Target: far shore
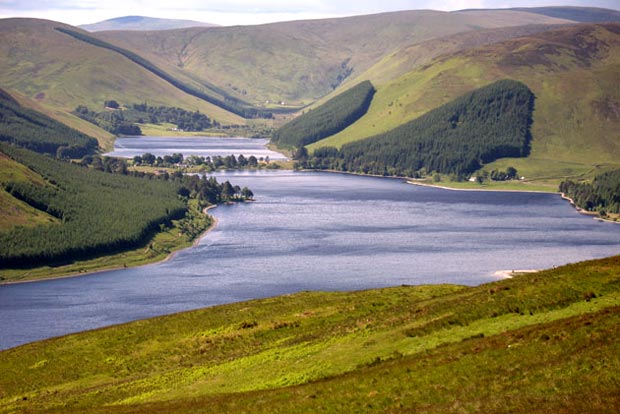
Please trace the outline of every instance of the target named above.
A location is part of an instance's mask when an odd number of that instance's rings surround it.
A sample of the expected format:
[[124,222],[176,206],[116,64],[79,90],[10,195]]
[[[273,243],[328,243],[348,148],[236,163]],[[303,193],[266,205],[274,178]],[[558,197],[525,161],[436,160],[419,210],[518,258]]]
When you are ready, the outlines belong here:
[[[212,220],[212,224],[193,240],[191,247],[189,246],[170,252],[165,258],[156,260],[150,262],[146,261],[137,265],[104,267],[83,272],[71,273],[63,275],[44,277],[32,279],[11,281],[0,281],[0,285],[10,285],[40,282],[59,279],[75,278],[85,276],[90,276],[106,272],[135,268],[150,265],[164,263],[174,258],[180,252],[197,246],[202,239],[209,233],[214,230],[219,222],[215,216],[211,216]],[[208,214],[208,211],[219,206],[217,205],[213,205],[203,209],[203,214]]]
[[526,193],[556,194],[560,194],[559,192],[551,191],[531,190],[523,189],[525,190],[513,189],[503,189],[499,188],[495,189],[491,188],[457,188],[422,182],[409,178],[405,178],[406,182],[409,184],[425,187],[435,188],[449,190],[453,191],[476,192],[503,192]]

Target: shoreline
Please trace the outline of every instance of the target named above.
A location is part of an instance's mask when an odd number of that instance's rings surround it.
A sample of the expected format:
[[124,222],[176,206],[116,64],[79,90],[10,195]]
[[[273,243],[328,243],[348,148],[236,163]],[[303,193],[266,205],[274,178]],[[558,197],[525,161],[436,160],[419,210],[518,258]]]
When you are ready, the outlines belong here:
[[561,193],[552,191],[530,190],[503,189],[496,189],[482,188],[478,189],[474,188],[456,188],[445,186],[433,184],[418,182],[415,179],[407,178],[404,180],[409,184],[424,187],[434,188],[448,190],[452,191],[475,192],[500,192],[523,193],[550,194],[561,194]]
[[592,217],[594,220],[614,224],[620,224],[620,222],[603,218],[597,214],[599,213],[586,210],[578,206],[572,198],[568,196],[564,193],[560,193],[562,199],[567,201],[571,204],[578,213],[584,215]]
[[[193,240],[191,245],[171,252],[163,259],[137,265],[133,266],[115,266],[108,268],[104,268],[78,273],[32,279],[27,280],[5,281],[0,281],[0,286],[5,285],[11,285],[31,283],[41,282],[62,279],[74,278],[86,276],[91,276],[106,272],[129,269],[164,263],[174,258],[181,251],[197,246],[202,239],[209,233],[216,228],[219,222],[216,217],[212,216],[212,224]],[[208,215],[208,211],[219,206],[217,205],[213,205],[202,209],[203,213]]]
[[493,273],[494,277],[499,277],[503,279],[511,279],[515,276],[517,276],[522,274],[526,274],[535,273],[545,270],[550,270],[548,269],[524,269],[520,270],[499,270]]

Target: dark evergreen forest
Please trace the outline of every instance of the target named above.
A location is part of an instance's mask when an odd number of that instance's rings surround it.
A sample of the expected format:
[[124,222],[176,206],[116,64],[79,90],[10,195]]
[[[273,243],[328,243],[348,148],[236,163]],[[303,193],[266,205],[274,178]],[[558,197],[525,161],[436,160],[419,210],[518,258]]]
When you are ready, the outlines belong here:
[[34,151],[64,158],[80,158],[95,151],[98,145],[97,140],[54,120],[39,112],[23,107],[7,93],[0,89],[0,140],[24,147]]
[[186,204],[178,195],[180,184],[163,180],[145,179],[115,174],[110,174],[60,161],[22,149],[2,144],[0,150],[18,162],[25,165],[45,178],[50,185],[41,187],[25,183],[8,183],[4,189],[17,198],[60,219],[62,224],[37,226],[33,228],[17,227],[7,232],[0,233],[0,265],[4,267],[11,266],[28,266],[59,262],[114,252],[133,247],[142,242],[163,224],[182,217],[186,211]]
[[182,218],[187,212],[189,199],[196,199],[200,207],[227,201],[244,201],[253,197],[252,190],[233,185],[229,182],[218,183],[216,179],[194,175],[189,176],[179,172],[158,175],[139,173],[128,173],[124,160],[105,157],[90,157],[91,163],[76,164],[57,160],[30,151],[5,144],[0,144],[0,151],[42,176],[50,184],[44,187],[22,182],[10,182],[5,184],[5,190],[15,197],[61,220],[61,224],[45,225],[34,227],[16,227],[9,231],[0,233],[0,267],[30,267],[98,256],[138,247],[163,226],[169,226],[173,220]]
[[369,81],[365,81],[331,99],[321,106],[298,117],[281,127],[274,133],[272,141],[281,147],[300,148],[342,131],[361,117],[367,112],[375,92],[373,85]]
[[588,211],[597,211],[601,216],[605,216],[609,213],[620,214],[620,170],[614,170],[596,176],[591,183],[583,183],[575,182],[570,180],[564,181],[560,184],[560,191],[573,200],[576,205]]
[[340,150],[328,147],[317,149],[311,158],[302,158],[298,160],[301,166],[308,168],[328,169],[382,175],[411,176],[425,175],[435,172],[465,176],[477,171],[482,165],[504,157],[526,157],[529,153],[531,136],[530,129],[534,104],[534,95],[524,84],[511,80],[502,80],[467,94],[395,129],[380,135],[343,145]]

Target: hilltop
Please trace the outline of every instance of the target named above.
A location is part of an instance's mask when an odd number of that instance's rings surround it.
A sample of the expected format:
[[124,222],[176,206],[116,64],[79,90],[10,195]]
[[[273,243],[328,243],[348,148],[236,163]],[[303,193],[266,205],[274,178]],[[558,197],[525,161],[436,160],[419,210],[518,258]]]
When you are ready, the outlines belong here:
[[442,36],[482,29],[535,24],[563,24],[571,21],[541,15],[514,11],[461,13],[416,10],[332,19],[300,21],[251,26],[208,28],[196,28],[154,33],[132,32],[100,33],[101,38],[141,54],[160,65],[182,74],[220,86],[230,93],[258,105],[280,103],[299,105],[311,103],[337,88],[346,79],[362,73],[385,56],[403,47]]
[[156,18],[143,16],[123,16],[90,24],[78,25],[79,28],[92,32],[112,30],[142,30],[146,31],[157,30],[166,30],[193,27],[214,27],[218,25],[190,20]]
[[[536,98],[533,117],[531,152],[529,158],[502,160],[492,164],[488,168],[513,165],[528,178],[554,177],[558,178],[585,173],[603,164],[617,165],[620,158],[620,120],[617,109],[620,105],[620,91],[617,87],[620,61],[620,24],[605,24],[573,25],[535,33],[522,37],[478,47],[445,54],[390,81],[376,82],[377,92],[366,115],[350,127],[340,133],[310,146],[310,150],[329,145],[339,147],[344,144],[389,131],[459,97],[465,93],[501,79],[514,79],[522,82],[532,90]],[[373,79],[374,74],[386,73],[384,69],[403,61],[397,55],[392,55],[369,70],[364,78]]]

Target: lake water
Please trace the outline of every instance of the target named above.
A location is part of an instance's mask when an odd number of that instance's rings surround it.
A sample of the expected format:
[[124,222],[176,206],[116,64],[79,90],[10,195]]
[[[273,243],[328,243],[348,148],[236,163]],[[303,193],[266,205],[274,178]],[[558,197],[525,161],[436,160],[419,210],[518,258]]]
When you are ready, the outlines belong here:
[[257,202],[219,207],[211,211],[220,222],[196,247],[180,252],[171,260],[159,264],[80,277],[24,284],[0,286],[0,349],[48,337],[159,315],[231,302],[308,290],[352,290],[406,284],[451,283],[475,285],[496,280],[495,271],[505,269],[541,269],[577,261],[620,254],[620,226],[596,221],[577,212],[557,195],[547,194],[496,192],[461,192],[414,186],[400,180],[313,172],[261,171],[220,173],[217,177],[253,189]]
[[253,155],[257,158],[263,158],[268,157],[272,160],[284,160],[288,158],[283,154],[267,149],[268,139],[217,137],[159,137],[137,136],[138,137],[116,138],[114,151],[106,154],[107,156],[129,158],[146,153],[150,153],[156,156],[172,155],[174,153],[181,153],[186,157],[192,155],[206,157],[236,155],[243,154],[246,158]]

